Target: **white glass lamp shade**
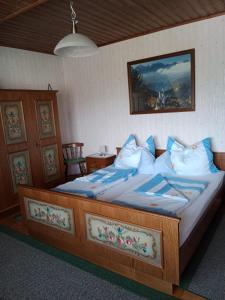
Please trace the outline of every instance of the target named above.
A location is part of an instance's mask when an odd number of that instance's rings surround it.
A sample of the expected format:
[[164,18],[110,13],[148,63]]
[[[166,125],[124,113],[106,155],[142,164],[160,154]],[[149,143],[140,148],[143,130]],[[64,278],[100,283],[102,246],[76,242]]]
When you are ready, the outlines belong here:
[[66,57],[84,57],[93,55],[97,53],[98,52],[98,48],[92,40],[82,34],[76,33],[71,33],[63,38],[63,39],[59,41],[54,50],[54,54],[59,56]]

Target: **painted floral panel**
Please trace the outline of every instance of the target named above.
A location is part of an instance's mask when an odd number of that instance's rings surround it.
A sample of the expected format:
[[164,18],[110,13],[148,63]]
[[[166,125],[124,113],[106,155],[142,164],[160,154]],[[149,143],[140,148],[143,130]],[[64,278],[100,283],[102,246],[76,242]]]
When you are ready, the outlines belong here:
[[150,230],[136,226],[126,224],[109,219],[96,216],[90,214],[86,214],[87,239],[114,248],[121,251],[126,252],[140,259],[147,261],[148,263],[161,266],[161,245],[160,247],[161,240],[160,231]]
[[49,145],[51,146],[46,146],[42,148],[43,167],[44,169],[45,181],[48,182],[59,178],[60,176],[59,163],[58,156],[58,152],[57,145]]
[[32,179],[30,165],[29,152],[27,151],[21,151],[23,152],[18,152],[9,154],[9,161],[12,179],[13,185],[13,189],[16,194],[17,191],[17,185],[19,184],[32,185]]
[[1,105],[1,114],[4,131],[5,140],[6,144],[11,144],[25,142],[26,140],[26,134],[24,118],[22,103],[21,101],[8,101],[6,102],[1,102],[0,107]]
[[37,101],[36,104],[37,118],[38,122],[39,134],[40,138],[45,138],[52,137],[56,135],[55,130],[55,125],[53,109],[52,101]]
[[35,199],[27,198],[25,197],[26,208],[27,214],[27,218],[34,221],[65,231],[70,232],[68,233],[74,234],[74,224],[73,213],[72,209],[66,208],[34,200]]

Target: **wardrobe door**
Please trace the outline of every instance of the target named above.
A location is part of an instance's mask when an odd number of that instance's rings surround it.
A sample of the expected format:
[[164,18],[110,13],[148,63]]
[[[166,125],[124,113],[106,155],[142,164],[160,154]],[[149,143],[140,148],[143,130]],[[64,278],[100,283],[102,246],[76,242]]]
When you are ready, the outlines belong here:
[[0,130],[0,191],[0,212],[18,206],[17,184],[23,184],[31,185],[33,184],[30,160],[30,134],[29,125],[26,118],[31,112],[27,103],[27,98],[25,92],[5,90],[0,91],[0,111],[1,115]]
[[18,197],[17,188],[18,184],[24,184],[39,187],[50,188],[64,181],[64,169],[58,115],[56,96],[56,92],[52,91],[13,90],[0,90],[0,115],[1,119],[0,126],[0,215],[6,211],[18,207]]
[[39,159],[37,159],[37,153],[36,155],[35,162],[31,163],[36,165],[38,170],[35,174],[35,179],[36,185],[45,187],[49,188],[63,182],[64,178],[64,168],[61,141],[59,125],[57,105],[56,94],[55,92],[37,92],[33,94],[33,102],[34,106],[37,130],[36,145],[36,150],[39,154]]

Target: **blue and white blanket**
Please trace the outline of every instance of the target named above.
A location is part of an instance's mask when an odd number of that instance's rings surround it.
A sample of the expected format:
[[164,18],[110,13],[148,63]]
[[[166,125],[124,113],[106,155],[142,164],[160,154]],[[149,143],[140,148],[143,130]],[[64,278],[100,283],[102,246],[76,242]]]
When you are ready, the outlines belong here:
[[168,176],[164,177],[160,174],[158,174],[135,190],[135,192],[139,193],[143,193],[146,195],[159,196],[168,198],[175,199],[187,202],[191,201],[198,197],[204,190],[208,186],[208,182],[172,176]]
[[190,204],[204,191],[208,184],[209,183],[205,181],[195,180],[173,176],[164,177],[160,174],[158,174],[151,178],[146,178],[145,182],[140,185],[132,190],[124,193],[112,202],[114,203],[139,208],[144,210],[153,211],[168,215],[177,216],[186,206]]
[[126,181],[137,173],[137,169],[117,169],[112,166],[106,167],[108,168],[101,169],[89,175],[82,177],[78,178],[73,181],[60,185],[53,189],[55,191],[63,192],[80,195],[90,198],[96,198],[97,195],[109,189],[115,185],[121,182]]

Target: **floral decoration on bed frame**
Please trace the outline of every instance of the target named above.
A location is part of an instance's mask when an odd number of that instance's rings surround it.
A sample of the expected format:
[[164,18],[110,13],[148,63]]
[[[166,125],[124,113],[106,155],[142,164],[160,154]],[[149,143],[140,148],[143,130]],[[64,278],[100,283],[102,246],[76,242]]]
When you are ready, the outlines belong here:
[[127,253],[137,257],[140,259],[147,261],[151,264],[157,265],[161,265],[160,236],[160,232],[126,224],[112,220],[89,214],[86,214],[87,238],[92,241],[103,244],[121,251],[126,251]]
[[70,232],[68,233],[74,234],[74,230],[73,213],[72,209],[65,208],[58,206],[45,203],[28,198],[25,197],[24,200],[25,200],[26,206],[27,218],[34,221],[65,231]]

